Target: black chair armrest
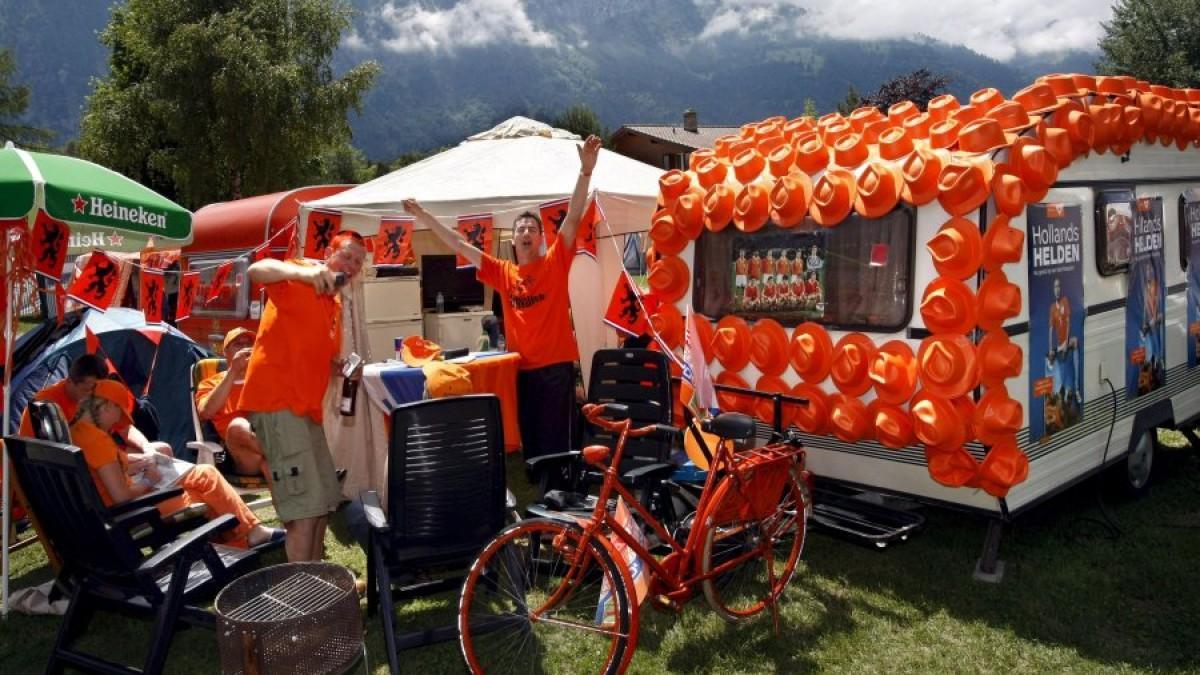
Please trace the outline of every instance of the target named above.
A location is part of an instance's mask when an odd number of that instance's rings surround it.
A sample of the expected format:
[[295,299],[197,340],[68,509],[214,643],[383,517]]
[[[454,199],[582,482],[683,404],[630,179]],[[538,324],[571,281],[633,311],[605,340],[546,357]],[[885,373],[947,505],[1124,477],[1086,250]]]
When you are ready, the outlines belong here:
[[628,471],[623,474],[623,480],[635,484],[640,484],[645,481],[654,480],[664,480],[674,473],[676,469],[673,465],[662,463],[656,463],[635,468]]
[[108,515],[115,517],[121,514],[145,507],[152,506],[168,499],[183,495],[183,490],[179,487],[171,487],[146,494],[123,503],[114,505],[108,508]]
[[139,526],[146,525],[150,526],[153,531],[164,526],[161,519],[161,515],[155,507],[151,506],[147,506],[133,511],[128,511],[112,518],[113,523],[130,532]]
[[365,517],[370,528],[381,533],[390,531],[390,525],[384,512],[380,504],[378,493],[373,491],[365,491],[360,494],[360,499],[362,503]]
[[237,519],[231,514],[225,514],[207,522],[203,526],[192,530],[158,551],[139,566],[138,570],[139,574],[151,574],[156,569],[186,552],[209,545],[208,539],[212,536],[236,528]]
[[547,454],[532,458],[526,461],[526,466],[531,472],[535,472],[553,467],[558,465],[573,462],[580,455],[580,451],[567,451],[567,452]]

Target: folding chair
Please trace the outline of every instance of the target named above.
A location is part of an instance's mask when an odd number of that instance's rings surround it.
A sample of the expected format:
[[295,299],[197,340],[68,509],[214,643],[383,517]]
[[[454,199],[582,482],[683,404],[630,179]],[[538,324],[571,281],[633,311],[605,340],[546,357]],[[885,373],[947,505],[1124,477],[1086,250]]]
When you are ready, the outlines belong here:
[[[67,666],[95,673],[161,673],[178,623],[214,627],[214,616],[196,603],[209,599],[231,579],[249,570],[257,562],[258,551],[232,548],[209,543],[210,536],[234,529],[236,522],[232,515],[221,516],[177,537],[170,526],[163,521],[154,504],[182,493],[179,488],[160,491],[110,508],[104,507],[80,448],[43,440],[9,436],[4,438],[29,505],[42,516],[45,532],[63,562],[58,581],[69,590],[69,602],[46,668],[47,673],[60,673]],[[151,618],[154,626],[149,649],[140,669],[121,665],[73,648],[74,640],[85,632],[96,609],[109,609]],[[147,526],[156,536],[134,539],[133,530]],[[154,548],[148,556],[141,550],[148,545]],[[162,540],[162,545],[152,545],[150,540]]]
[[[505,526],[511,504],[506,488],[502,420],[499,401],[492,393],[417,401],[392,409],[388,475],[388,509],[385,515],[376,491],[363,492],[361,496],[369,527],[367,549],[368,612],[373,614],[382,606],[382,620],[391,673],[399,672],[399,651],[458,638],[456,625],[397,634],[395,624],[395,601],[460,588],[465,573],[480,550]],[[426,571],[442,575],[435,579],[423,575]]]
[[[219,435],[211,422],[200,419],[195,397],[199,385],[203,380],[227,369],[228,366],[224,358],[204,358],[195,363],[191,370],[191,379],[190,392],[192,403],[191,410],[196,440],[187,443],[188,448],[197,452],[197,464],[215,464],[237,493],[243,496],[260,494],[268,490],[266,479],[261,475],[245,475],[237,473],[235,465],[229,453],[225,450]],[[255,510],[268,506],[272,503],[270,497],[266,497],[247,502],[248,507]]]

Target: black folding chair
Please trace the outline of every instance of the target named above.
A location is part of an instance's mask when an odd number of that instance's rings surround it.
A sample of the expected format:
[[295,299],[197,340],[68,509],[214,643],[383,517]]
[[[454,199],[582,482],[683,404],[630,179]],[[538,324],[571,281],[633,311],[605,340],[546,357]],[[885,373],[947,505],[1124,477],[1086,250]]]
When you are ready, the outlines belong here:
[[363,492],[361,496],[369,527],[367,549],[368,589],[368,612],[373,614],[382,606],[382,620],[391,673],[399,672],[399,651],[458,638],[455,625],[396,634],[395,607],[396,601],[459,588],[467,570],[481,549],[504,527],[512,505],[506,488],[502,420],[499,402],[494,395],[486,394],[417,401],[392,409],[388,473],[388,509],[385,515],[376,491]]
[[[41,516],[45,533],[63,562],[58,581],[69,590],[69,603],[45,672],[60,673],[68,666],[91,672],[112,673],[161,673],[178,623],[214,627],[214,616],[195,603],[209,599],[231,579],[249,570],[257,560],[258,552],[210,544],[209,537],[234,529],[236,522],[232,515],[221,516],[175,538],[175,528],[162,520],[154,504],[182,493],[179,488],[162,490],[110,508],[103,505],[80,448],[49,441],[12,436],[4,438],[16,473],[31,507]],[[96,609],[108,609],[151,618],[154,624],[150,650],[140,669],[117,664],[72,648],[73,641],[85,632]],[[168,541],[145,555],[142,550],[153,540]],[[149,527],[152,535],[134,539],[133,531]]]

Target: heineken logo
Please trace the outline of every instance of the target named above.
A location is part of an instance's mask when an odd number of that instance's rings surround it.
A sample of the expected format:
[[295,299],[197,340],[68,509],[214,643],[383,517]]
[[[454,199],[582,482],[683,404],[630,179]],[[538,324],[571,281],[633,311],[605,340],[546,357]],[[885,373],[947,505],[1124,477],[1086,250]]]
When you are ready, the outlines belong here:
[[71,200],[75,213],[127,222],[166,230],[166,214],[149,211],[140,205],[134,206],[126,206],[115,201],[93,196],[86,200],[81,194],[77,194],[75,198]]
[[124,238],[121,234],[114,230],[106,234],[102,232],[71,232],[68,245],[71,249],[112,248],[124,246]]

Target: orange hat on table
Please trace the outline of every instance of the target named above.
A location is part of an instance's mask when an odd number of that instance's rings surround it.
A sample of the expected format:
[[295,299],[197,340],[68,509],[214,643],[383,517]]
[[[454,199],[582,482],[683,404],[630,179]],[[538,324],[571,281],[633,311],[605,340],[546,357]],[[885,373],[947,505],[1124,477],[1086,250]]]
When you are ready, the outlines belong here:
[[978,292],[978,325],[986,330],[995,330],[1000,328],[1005,321],[1019,315],[1022,307],[1022,297],[1020,288],[1009,281],[1002,271],[990,272],[980,285]]
[[736,193],[733,187],[727,183],[719,182],[710,187],[706,193],[704,201],[704,225],[707,230],[714,232],[718,232],[724,229],[729,225],[733,218],[736,200]]
[[1013,99],[1025,109],[1028,114],[1046,115],[1053,112],[1060,108],[1066,103],[1066,99],[1061,99],[1055,95],[1053,88],[1044,82],[1037,82],[1013,94]]
[[410,366],[418,367],[437,359],[441,356],[442,349],[437,343],[425,339],[419,335],[413,335],[405,338],[402,342],[401,358],[403,362]]
[[799,171],[793,171],[777,180],[770,194],[771,211],[770,218],[780,227],[792,227],[801,223],[807,215],[813,189],[811,179],[807,174]]
[[867,407],[869,419],[874,427],[876,439],[884,446],[894,449],[901,449],[913,443],[915,439],[911,418],[908,412],[897,406],[885,403],[879,400],[874,400]]
[[843,441],[851,443],[870,438],[873,430],[866,406],[857,396],[844,394],[834,394],[830,399],[829,426],[830,432],[836,437]]
[[992,152],[1011,145],[1016,139],[1016,135],[1005,131],[998,120],[990,118],[982,118],[971,122],[960,129],[957,140],[959,150],[969,153],[979,154]]
[[903,175],[897,165],[890,161],[875,160],[869,162],[864,170],[859,174],[856,185],[855,210],[865,218],[878,218],[890,212],[898,203],[904,182]]
[[878,151],[881,159],[898,162],[909,155],[915,147],[912,136],[902,127],[891,127],[882,132],[878,140]]
[[789,340],[786,330],[774,319],[764,318],[756,322],[751,331],[750,361],[764,374],[777,376],[786,371],[789,362],[788,355]]
[[833,359],[833,344],[827,331],[821,325],[811,322],[806,322],[796,326],[792,333],[789,345],[789,359],[794,371],[807,383],[814,384],[824,380],[829,374]]
[[891,105],[888,110],[887,116],[889,120],[896,124],[903,124],[903,122],[921,113],[917,105],[908,100],[904,100]]
[[950,399],[964,395],[975,386],[977,377],[977,357],[974,346],[964,335],[950,334],[939,334],[925,338],[918,349],[917,362],[922,384],[927,392]]
[[1005,132],[1019,134],[1024,131],[1042,124],[1043,119],[1040,115],[1030,114],[1018,101],[1006,101],[987,112],[987,117],[996,120]]
[[[717,390],[718,404],[722,411],[729,412],[741,412],[747,414],[753,414],[754,402],[746,395]],[[714,384],[729,386],[745,389],[750,389],[749,384],[736,372],[725,370],[718,374],[714,380]]]
[[926,447],[925,452],[930,477],[937,482],[948,487],[962,487],[975,479],[979,470],[979,463],[960,445],[944,448]]
[[988,452],[978,469],[976,483],[990,495],[999,498],[1004,498],[1012,487],[1026,480],[1029,470],[1029,462],[1027,456],[1019,449],[1015,436],[1010,435],[997,441]]
[[929,146],[934,149],[950,149],[957,144],[959,130],[962,125],[956,119],[945,119],[934,123],[930,126],[928,140]]
[[844,169],[830,168],[818,180],[814,187],[810,213],[817,223],[825,227],[834,227],[849,215],[853,207],[856,194],[856,180],[854,174]]
[[745,184],[754,181],[762,172],[766,165],[766,161],[762,154],[755,148],[751,147],[743,150],[734,157],[732,163],[735,176],[739,182]]
[[1023,350],[1014,342],[1003,331],[993,331],[987,333],[976,348],[980,382],[986,386],[993,387],[1003,384],[1005,380],[1019,375],[1023,367]]
[[849,333],[840,339],[834,349],[830,375],[835,385],[842,392],[851,396],[858,396],[871,389],[870,364],[876,354],[876,348],[873,341],[863,333]]
[[1003,386],[989,388],[976,404],[972,422],[975,433],[982,443],[993,445],[1002,439],[1016,434],[1021,429],[1023,418],[1023,409],[1020,403],[1010,397]]
[[835,164],[843,168],[852,169],[868,159],[870,154],[868,144],[860,134],[850,133],[836,140],[833,144]]
[[902,125],[907,134],[911,136],[914,140],[919,139],[928,139],[934,121],[928,113],[923,112],[905,120]]
[[425,364],[422,369],[426,379],[426,389],[430,398],[439,398],[469,394],[473,393],[473,386],[470,374],[462,365],[440,361],[435,361]]
[[874,386],[878,400],[884,403],[899,404],[906,402],[915,391],[918,375],[918,370],[916,356],[909,345],[901,340],[891,340],[880,347],[870,362],[868,375]]
[[807,433],[816,434],[825,433],[829,419],[829,404],[828,395],[816,385],[802,384],[795,385],[791,390],[789,395],[806,400],[806,404],[784,404],[785,420]]
[[938,276],[926,288],[920,304],[920,313],[927,329],[934,333],[950,333],[961,334],[971,331],[976,325],[976,307],[975,294],[961,281],[943,276]]
[[742,370],[750,360],[750,329],[743,318],[727,314],[718,321],[712,343],[714,356],[719,360],[725,370],[736,373]]
[[951,217],[926,244],[926,248],[932,257],[935,268],[939,274],[953,279],[964,280],[976,274],[982,263],[983,245],[979,228],[976,224],[961,217]]

